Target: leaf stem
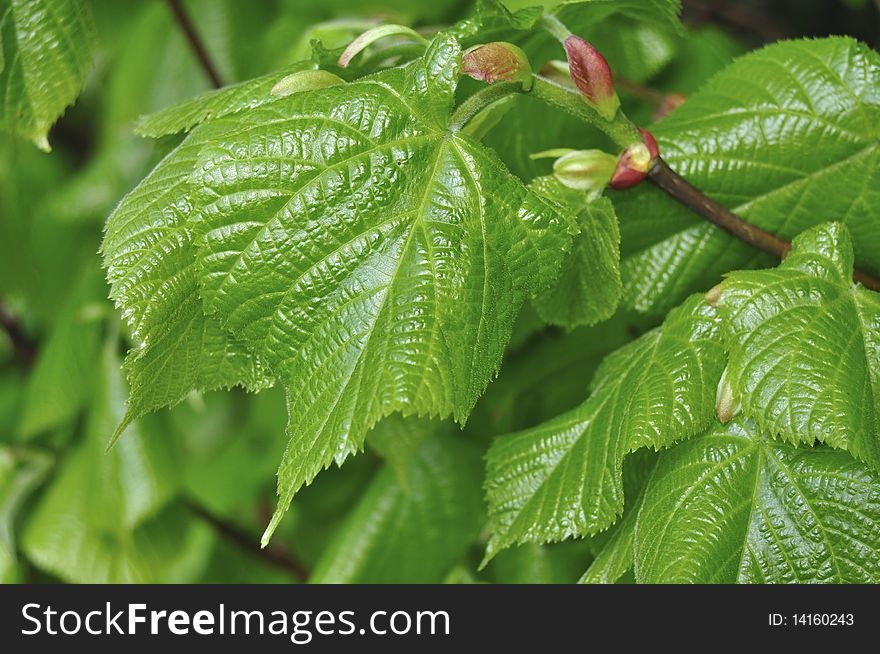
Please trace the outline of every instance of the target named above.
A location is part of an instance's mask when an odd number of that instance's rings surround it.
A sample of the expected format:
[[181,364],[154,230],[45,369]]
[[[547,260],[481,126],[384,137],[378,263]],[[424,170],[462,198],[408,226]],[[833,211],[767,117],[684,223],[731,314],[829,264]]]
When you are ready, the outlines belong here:
[[209,79],[214,88],[219,88],[224,85],[200,38],[196,32],[193,24],[185,10],[180,0],[166,0],[168,6],[191,48],[204,72]]
[[643,143],[643,138],[635,125],[622,111],[618,110],[613,120],[608,120],[582,98],[579,92],[565,87],[536,74],[530,94],[540,100],[562,109],[571,115],[591,124],[602,131],[618,145],[622,150],[635,143]]
[[[706,195],[675,172],[662,159],[658,159],[648,176],[653,183],[672,197],[718,227],[726,231],[740,240],[756,248],[782,259],[787,255],[791,248],[791,243],[748,222]],[[872,291],[880,291],[880,279],[862,271],[854,270],[853,279]]]
[[546,13],[541,16],[540,25],[549,33],[561,42],[564,42],[572,33],[554,14]]
[[467,123],[484,109],[499,100],[510,95],[524,92],[521,82],[497,82],[481,89],[469,97],[458,106],[450,118],[449,129],[454,132],[460,131]]
[[195,515],[212,527],[219,534],[247,553],[287,572],[300,582],[305,582],[309,576],[309,571],[286,551],[277,547],[260,548],[258,541],[235,525],[216,515],[205,507],[192,500],[184,500],[185,506]]

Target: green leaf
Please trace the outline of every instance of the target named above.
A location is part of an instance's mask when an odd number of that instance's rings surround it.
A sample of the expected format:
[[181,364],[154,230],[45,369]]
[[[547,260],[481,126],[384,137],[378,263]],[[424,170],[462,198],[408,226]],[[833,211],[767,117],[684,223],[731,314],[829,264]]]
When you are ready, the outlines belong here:
[[52,457],[42,452],[0,447],[0,583],[4,584],[18,581],[14,527],[18,512],[22,504],[42,481],[51,467]]
[[546,545],[528,543],[511,548],[500,553],[491,563],[485,572],[493,583],[508,584],[572,584],[583,569],[585,562],[590,560],[589,546],[586,541],[580,540]]
[[646,490],[646,498],[638,518],[635,537],[637,581],[644,583],[877,583],[880,579],[880,534],[876,526],[880,517],[880,477],[844,453],[823,447],[803,448],[771,440],[750,423],[737,420],[725,426],[718,426],[664,454]]
[[31,140],[42,150],[49,152],[48,130],[80,93],[91,64],[94,28],[88,7],[83,0],[1,0],[0,5],[0,89],[0,127]]
[[816,440],[844,450],[880,470],[880,294],[852,285],[853,243],[848,231],[841,223],[829,223],[809,230],[794,239],[792,251],[777,269],[732,273],[723,283],[718,305],[730,354],[728,377],[736,398],[741,401],[744,415],[755,420],[761,429],[793,443],[813,444]]
[[533,302],[538,313],[545,322],[570,329],[583,325],[591,325],[609,318],[614,314],[622,293],[619,265],[619,252],[620,238],[616,215],[610,201],[605,198],[591,200],[588,195],[565,187],[552,177],[542,177],[533,181],[530,188],[538,194],[555,201],[576,211],[581,232],[575,239],[572,249],[562,266],[560,276],[552,287],[538,296]]
[[102,248],[111,295],[139,344],[128,355],[125,365],[131,390],[128,410],[116,435],[131,421],[144,414],[178,402],[194,389],[204,391],[241,385],[250,389],[266,387],[272,382],[259,359],[252,356],[243,345],[221,329],[215,320],[206,318],[200,296],[189,221],[193,209],[189,179],[202,144],[194,135],[189,137],[124,198],[108,219]]
[[98,300],[106,290],[99,276],[90,270],[83,279],[75,283],[68,299],[57,315],[57,320],[40,350],[35,366],[28,379],[23,398],[18,427],[19,436],[27,440],[41,433],[69,422],[76,418],[93,394],[96,381],[94,361],[100,358],[101,342],[103,330],[99,317],[101,304]]
[[631,499],[626,504],[622,517],[610,530],[592,539],[598,547],[593,561],[577,582],[583,584],[612,584],[620,580],[625,574],[634,568],[634,540],[636,521],[645,498],[645,486],[660,456],[648,450],[642,450],[626,460],[623,479],[625,496]]
[[492,535],[487,547],[486,560],[501,549],[515,543],[552,541],[595,534],[611,526],[623,509],[625,496],[620,473],[626,455],[643,447],[661,448],[703,431],[713,419],[716,387],[722,373],[724,356],[716,312],[699,297],[693,297],[671,313],[664,324],[606,358],[596,375],[591,396],[580,406],[548,422],[531,429],[494,440],[487,456],[487,489]]
[[140,425],[132,425],[116,448],[105,454],[106,440],[122,416],[124,395],[118,361],[111,340],[105,348],[101,386],[87,424],[86,438],[63,463],[60,471],[34,511],[25,529],[22,543],[23,551],[35,565],[67,581],[99,583],[158,581],[165,566],[169,565],[189,534],[185,523],[159,515],[177,488],[175,462],[167,443],[161,443],[162,431],[149,435],[140,433]]
[[189,130],[204,122],[267,104],[277,99],[270,91],[280,81],[292,73],[311,69],[312,65],[308,62],[298,62],[280,71],[218,89],[207,91],[193,98],[138,119],[134,129],[140,135],[155,138]]
[[533,28],[543,13],[540,7],[531,5],[511,12],[500,0],[478,0],[471,16],[459,22],[450,28],[450,33],[464,43],[469,45],[500,40],[509,35],[514,35],[518,32]]
[[[808,228],[833,218],[845,223],[853,234],[858,265],[872,273],[880,270],[880,55],[848,38],[780,42],[741,58],[714,77],[652,131],[659,141],[661,154],[670,166],[703,192],[765,230],[789,239]],[[648,184],[612,196],[621,224],[625,302],[641,311],[660,314],[693,291],[704,290],[731,269],[768,265],[772,259],[710,224]]]
[[392,470],[387,468],[376,477],[316,566],[309,582],[315,583],[439,583],[465,553],[469,545],[476,539],[484,520],[479,488],[481,468],[478,450],[471,444],[454,438],[433,436],[424,440],[416,455],[410,461],[406,487],[400,484]]
[[421,418],[405,418],[396,414],[382,419],[369,433],[366,440],[367,445],[383,459],[394,473],[400,486],[407,490],[409,482],[407,476],[412,468],[410,462],[417,453],[423,441],[432,434],[452,432],[452,424]]
[[266,361],[288,391],[291,439],[279,471],[279,506],[265,537],[269,538],[296,491],[323,468],[362,448],[366,432],[382,417],[393,412],[455,418],[462,423],[487,383],[495,374],[520,303],[551,282],[576,230],[573,219],[526,189],[480,144],[446,129],[461,61],[456,41],[440,35],[420,61],[351,83],[286,97],[274,103],[200,126],[186,143],[203,143],[190,194],[205,310],[219,317],[223,326]]

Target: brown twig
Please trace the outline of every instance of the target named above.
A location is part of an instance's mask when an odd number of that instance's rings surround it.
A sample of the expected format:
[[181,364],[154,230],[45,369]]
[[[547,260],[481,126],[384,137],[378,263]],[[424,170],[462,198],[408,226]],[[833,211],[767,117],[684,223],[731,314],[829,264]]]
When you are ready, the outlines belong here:
[[191,500],[184,500],[185,504],[190,511],[208,524],[222,536],[247,553],[287,572],[300,582],[305,582],[308,578],[310,573],[301,563],[297,561],[285,550],[276,546],[271,546],[264,549],[259,547],[259,539],[245,532],[235,525],[216,515],[203,506]]
[[731,4],[722,0],[684,0],[683,4],[686,9],[694,11],[705,16],[713,16],[732,27],[751,32],[765,41],[775,41],[788,37],[787,33],[772,21],[771,17],[764,15],[755,15],[746,7],[740,4]]
[[[783,260],[792,247],[790,243],[750,223],[704,194],[671,169],[661,158],[649,172],[649,179],[662,190],[715,225],[748,244]],[[873,291],[880,291],[880,279],[862,271],[854,270],[853,279]]]
[[170,10],[188,42],[203,70],[215,88],[219,88],[224,85],[200,38],[196,32],[193,24],[181,3],[181,0],[166,0]]
[[6,333],[9,339],[16,357],[24,367],[29,367],[34,363],[37,353],[37,346],[26,334],[18,318],[7,309],[4,305],[0,304],[0,326]]

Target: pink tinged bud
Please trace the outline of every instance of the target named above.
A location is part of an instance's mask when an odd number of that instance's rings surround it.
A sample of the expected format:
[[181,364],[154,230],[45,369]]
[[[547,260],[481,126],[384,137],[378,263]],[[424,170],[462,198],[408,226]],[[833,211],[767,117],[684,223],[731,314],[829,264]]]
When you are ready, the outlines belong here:
[[680,93],[670,93],[664,96],[656,110],[651,117],[655,123],[680,106],[686,101],[686,96]]
[[578,36],[572,35],[565,39],[564,44],[569,65],[571,79],[579,90],[584,98],[591,104],[608,120],[612,120],[616,114],[620,105],[620,101],[614,88],[611,71],[604,57],[590,44]]
[[532,83],[532,70],[526,54],[518,46],[504,42],[493,42],[473,47],[465,52],[462,59],[462,70],[463,74],[490,84],[501,81],[520,82],[525,90],[530,90]]
[[622,153],[617,163],[616,169],[611,180],[610,186],[617,190],[624,190],[637,185],[643,181],[659,156],[659,150],[655,139],[647,130],[639,129],[645,141],[630,146]]

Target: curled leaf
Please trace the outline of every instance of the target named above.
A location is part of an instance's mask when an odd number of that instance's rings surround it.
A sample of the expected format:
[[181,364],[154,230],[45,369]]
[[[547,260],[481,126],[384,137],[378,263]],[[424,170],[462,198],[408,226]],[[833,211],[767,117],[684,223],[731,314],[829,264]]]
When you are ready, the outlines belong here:
[[342,68],[347,68],[352,59],[358,54],[375,42],[383,38],[390,36],[404,36],[409,37],[427,46],[428,41],[417,32],[410,28],[402,25],[392,24],[378,26],[368,30],[353,40],[340,56],[337,63]]

